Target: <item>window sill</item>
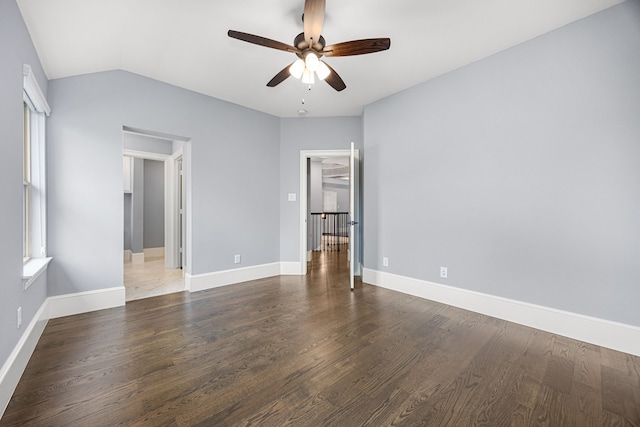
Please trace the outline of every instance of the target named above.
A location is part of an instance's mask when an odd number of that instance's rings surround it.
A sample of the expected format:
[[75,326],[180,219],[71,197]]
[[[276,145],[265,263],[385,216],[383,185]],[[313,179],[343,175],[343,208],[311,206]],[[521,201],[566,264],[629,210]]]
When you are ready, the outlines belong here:
[[24,287],[24,291],[46,270],[48,265],[52,259],[50,256],[46,258],[32,258],[24,264],[22,278]]

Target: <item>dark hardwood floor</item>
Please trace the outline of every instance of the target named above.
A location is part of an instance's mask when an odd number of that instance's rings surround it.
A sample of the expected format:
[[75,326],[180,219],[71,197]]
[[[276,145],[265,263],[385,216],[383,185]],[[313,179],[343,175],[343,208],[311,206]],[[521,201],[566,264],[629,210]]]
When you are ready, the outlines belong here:
[[360,283],[352,293],[348,287],[346,263],[330,252],[316,262],[307,277],[281,276],[190,294],[185,292],[133,301],[123,307],[50,320],[0,424],[4,426],[172,426],[300,425],[371,426],[409,425],[446,426],[640,426],[640,358],[448,306]]

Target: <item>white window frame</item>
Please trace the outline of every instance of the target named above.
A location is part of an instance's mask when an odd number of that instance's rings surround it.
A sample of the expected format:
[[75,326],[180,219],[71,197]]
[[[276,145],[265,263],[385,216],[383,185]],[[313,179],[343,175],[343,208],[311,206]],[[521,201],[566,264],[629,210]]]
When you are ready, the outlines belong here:
[[26,101],[23,104],[23,181],[23,263],[27,263],[31,256],[31,201],[31,158],[30,154],[31,150],[30,146],[31,142],[30,132],[31,114],[32,109]]
[[45,117],[50,115],[50,108],[29,65],[25,64],[23,68],[23,98],[29,109],[29,128],[24,131],[28,133],[30,144],[28,148],[30,163],[24,165],[25,170],[29,168],[29,174],[24,173],[25,197],[29,197],[25,202],[26,209],[24,223],[28,240],[25,244],[30,253],[25,253],[23,268],[23,281],[25,291],[45,269],[52,258],[47,257],[46,232],[46,186]]

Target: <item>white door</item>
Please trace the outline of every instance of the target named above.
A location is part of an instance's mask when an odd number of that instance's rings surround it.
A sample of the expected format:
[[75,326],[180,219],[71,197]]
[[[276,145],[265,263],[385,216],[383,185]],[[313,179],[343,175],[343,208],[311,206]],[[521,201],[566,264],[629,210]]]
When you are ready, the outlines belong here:
[[357,220],[359,216],[359,203],[359,151],[355,149],[353,141],[351,145],[349,174],[350,192],[349,220],[350,220],[349,244],[348,255],[350,267],[350,287],[353,291],[354,285],[355,277],[359,272],[358,264],[359,260],[359,252],[360,226]]

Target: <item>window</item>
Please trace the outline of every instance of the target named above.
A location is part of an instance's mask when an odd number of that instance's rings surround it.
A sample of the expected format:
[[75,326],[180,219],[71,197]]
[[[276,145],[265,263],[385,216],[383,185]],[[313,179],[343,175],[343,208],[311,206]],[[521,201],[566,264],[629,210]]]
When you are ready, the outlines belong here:
[[23,275],[24,288],[27,289],[46,268],[51,258],[47,258],[46,239],[46,196],[45,145],[45,117],[50,114],[50,108],[29,66],[24,64],[24,75],[23,116],[24,120],[23,159]]

